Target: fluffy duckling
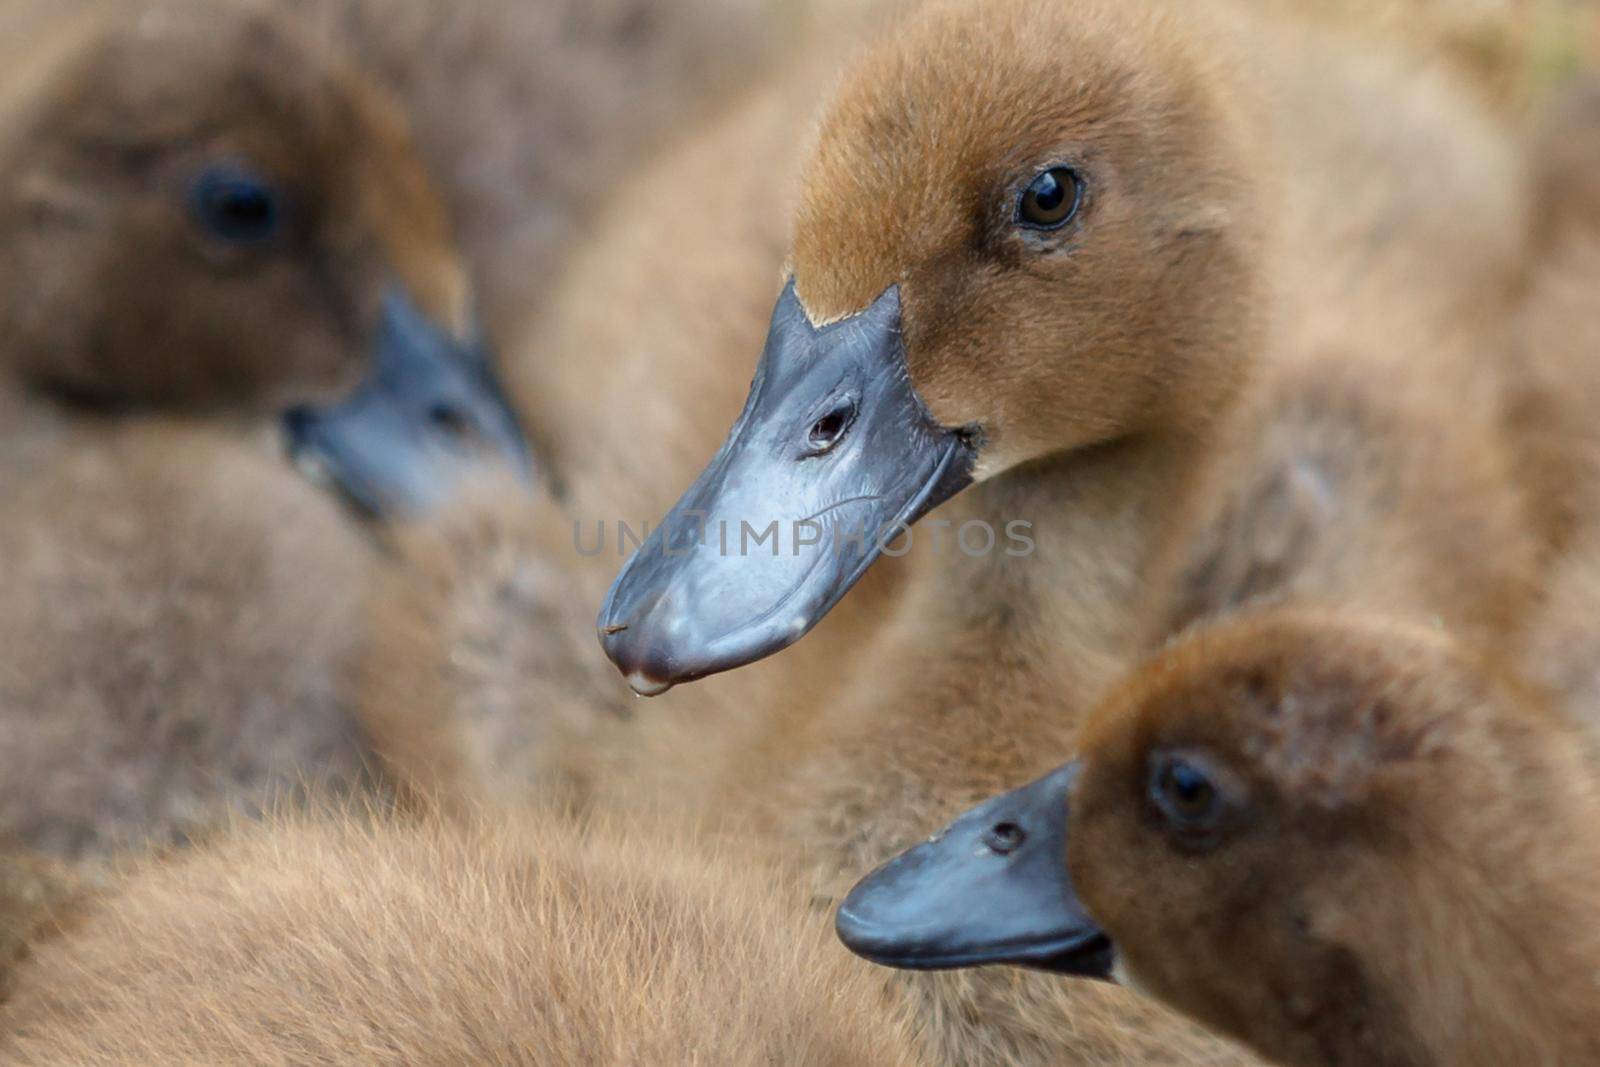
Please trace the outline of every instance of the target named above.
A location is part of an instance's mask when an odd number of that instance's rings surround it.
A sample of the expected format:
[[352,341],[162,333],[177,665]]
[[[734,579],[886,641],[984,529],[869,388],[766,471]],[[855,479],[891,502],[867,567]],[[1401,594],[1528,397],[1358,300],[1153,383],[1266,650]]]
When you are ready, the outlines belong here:
[[361,599],[377,563],[369,540],[337,503],[276,459],[224,433],[186,427],[136,424],[83,436],[11,492],[0,514],[0,651],[0,834],[57,858],[88,858],[140,843],[180,843],[230,810],[259,811],[311,784],[332,788],[362,785],[367,756],[344,676],[358,637]]
[[[779,301],[748,406],[722,450],[619,577],[600,616],[601,640],[621,671],[645,694],[749,663],[798,641],[876,560],[884,537],[976,482],[943,517],[998,532],[1021,516],[1062,540],[996,567],[993,552],[923,554],[925,580],[940,587],[1009,588],[1052,553],[1094,608],[1059,621],[1088,649],[1112,651],[1131,620],[1118,610],[1132,582],[1099,596],[1108,575],[1132,580],[1187,489],[1258,355],[1289,363],[1375,349],[1415,361],[1508,305],[1526,230],[1519,170],[1502,136],[1440,84],[1410,79],[1380,56],[1221,10],[1216,19],[1135,5],[1087,4],[1064,10],[1030,0],[964,0],[920,9],[858,62],[827,110],[804,173],[791,246],[791,281]],[[776,555],[727,551],[701,531],[772,523],[786,541]],[[951,629],[964,637],[973,620],[961,610]]]
[[239,831],[175,859],[137,866],[60,935],[39,940],[0,1019],[0,1046],[8,1063],[105,1065],[245,1062],[385,1064],[771,1064],[910,1067],[919,1061],[903,1014],[875,976],[787,906],[784,893],[751,857],[712,856],[679,835],[620,829],[576,830],[561,822],[503,815],[465,823],[370,821],[338,816],[301,818]]
[[[143,0],[40,13],[6,44],[19,53],[0,88],[0,210],[5,428],[0,535],[7,557],[0,680],[1,828],[42,851],[78,858],[147,839],[179,841],[230,806],[251,811],[305,784],[359,781],[367,759],[342,675],[374,564],[370,545],[336,508],[282,470],[255,417],[367,375],[369,380],[338,407],[292,411],[297,448],[317,454],[359,504],[376,513],[431,504],[483,455],[471,442],[481,428],[514,459],[522,447],[482,354],[464,346],[469,297],[440,198],[418,159],[398,105],[364,74],[269,4]],[[100,417],[104,407],[169,407],[209,418],[204,431]]]
[[[399,104],[356,66],[302,30],[275,5],[244,0],[76,4],[6,43],[11,53],[0,89],[0,322],[5,338],[0,357],[8,386],[101,407],[156,406],[213,412],[225,408],[275,415],[291,403],[333,398],[367,378],[359,411],[336,420],[380,439],[365,453],[346,447],[343,465],[367,466],[370,504],[430,504],[438,487],[402,476],[408,467],[443,482],[455,473],[448,457],[466,452],[524,464],[521,441],[472,337],[472,298],[441,195],[419,157]],[[290,427],[303,450],[322,441],[310,428],[325,421],[303,411]],[[387,431],[397,417],[413,429],[409,435]]]
[[840,913],[840,930],[864,952],[905,965],[935,966],[1011,960],[1065,973],[1109,974],[1247,1043],[1278,1063],[1306,1066],[1572,1064],[1600,1060],[1600,929],[1600,790],[1573,727],[1515,682],[1438,633],[1370,618],[1277,612],[1210,628],[1159,653],[1103,701],[1083,730],[1078,761],[1036,784],[987,804],[862,884]]

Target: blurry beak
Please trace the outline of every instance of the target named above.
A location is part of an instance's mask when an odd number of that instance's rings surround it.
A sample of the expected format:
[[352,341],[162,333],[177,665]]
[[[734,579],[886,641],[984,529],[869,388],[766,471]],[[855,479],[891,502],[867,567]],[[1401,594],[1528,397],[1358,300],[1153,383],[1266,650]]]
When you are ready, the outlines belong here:
[[358,509],[374,518],[414,517],[442,504],[471,475],[492,468],[507,469],[524,481],[532,481],[533,465],[528,447],[483,347],[457,341],[424,317],[402,291],[392,289],[384,297],[370,375],[346,399],[328,406],[298,406],[284,414],[284,427],[291,456],[299,467],[336,486]]
[[938,426],[911,386],[903,344],[898,288],[890,288],[869,309],[854,317],[819,329],[811,324],[790,282],[778,302],[747,405],[718,454],[620,573],[600,613],[602,647],[637,691],[653,695],[676,684],[744,665],[779,651],[803,636],[843,597],[897,533],[968,484],[975,454],[965,434]]
[[1085,913],[1071,884],[1066,861],[1068,794],[1080,766],[1074,762],[1024,788],[993,798],[954,821],[937,835],[887,863],[861,881],[840,906],[835,929],[848,949],[874,962],[902,969],[953,969],[988,964],[1016,964],[1068,975],[1109,978],[1115,953],[1108,938]]

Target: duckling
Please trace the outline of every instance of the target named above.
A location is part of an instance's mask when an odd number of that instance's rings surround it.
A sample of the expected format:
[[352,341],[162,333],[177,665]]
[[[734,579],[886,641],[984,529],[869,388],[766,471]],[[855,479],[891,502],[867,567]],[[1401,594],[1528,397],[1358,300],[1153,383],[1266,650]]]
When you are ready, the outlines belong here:
[[39,941],[0,1017],[0,1049],[15,1064],[340,1063],[651,1064],[680,1063],[910,1066],[921,1062],[903,1012],[870,972],[783,904],[786,894],[752,857],[711,854],[682,835],[639,827],[573,828],[561,821],[503,814],[462,823],[335,815],[297,817],[237,831],[173,860],[143,863],[75,921],[75,928]]
[[[525,466],[524,445],[473,339],[472,297],[440,192],[421,162],[398,103],[348,60],[312,38],[274,5],[243,0],[77,4],[10,40],[0,107],[0,357],[7,388],[104,409],[161,407],[199,413],[234,411],[274,417],[294,403],[330,401],[367,378],[361,409],[342,420],[365,426],[376,408],[398,411],[413,433],[386,435],[365,454],[346,448],[346,466],[364,458],[380,504],[428,506],[456,471],[448,458],[466,453]],[[290,426],[303,452],[321,439],[303,432],[318,421],[302,410]],[[396,471],[424,471],[407,484]]]
[[[367,755],[344,670],[377,560],[366,534],[280,463],[280,411],[303,455],[315,451],[354,501],[376,515],[436,505],[462,476],[497,456],[520,474],[521,440],[483,352],[466,343],[471,300],[437,192],[419,163],[397,104],[269,4],[146,1],[87,5],[41,18],[35,32],[6,41],[21,54],[0,88],[0,243],[4,457],[0,462],[6,616],[0,620],[0,830],[51,856],[82,860],[145,841],[180,842],[230,809],[255,811],[311,782],[330,788],[367,789]],[[367,380],[341,403],[283,410],[364,375]],[[151,408],[188,418],[191,428],[151,420]]]
[[144,843],[181,844],[231,810],[259,812],[313,784],[328,789],[366,789],[368,758],[344,673],[357,642],[360,601],[378,563],[371,541],[335,501],[263,451],[220,430],[139,422],[80,437],[12,491],[0,516],[0,705],[0,834],[51,857],[85,861]]
[[[1054,499],[1056,526],[1087,525],[1097,504],[1131,528],[1102,554],[1103,531],[1063,552],[1090,589],[1099,573],[1135,574],[1152,530],[1131,515],[1172,508],[1261,351],[1283,361],[1383,343],[1385,352],[1423,352],[1505,307],[1526,234],[1520,173],[1503,137],[1438,83],[1409,80],[1382,60],[1238,15],[1216,27],[1142,6],[1092,5],[1061,13],[1024,0],[936,4],[911,18],[859,63],[827,111],[805,173],[791,248],[791,281],[779,301],[749,407],[722,451],[618,578],[600,617],[603,643],[620,670],[644,693],[746,664],[794,643],[834,606],[877,557],[884,533],[903,527],[974,481],[980,489],[947,513],[956,528],[977,520],[997,531],[1020,513],[1042,527]],[[717,538],[680,550],[704,523],[715,529],[744,522],[820,526],[822,536],[770,559],[722,552]],[[1119,589],[1083,639],[1091,648],[1121,634]],[[1243,79],[1227,59],[1241,47],[1262,58]],[[931,571],[944,591],[958,580],[949,555]],[[1084,55],[1074,63],[1041,42],[1060,39]],[[1310,56],[1338,78],[1305,78]],[[1464,242],[1463,211],[1483,227]],[[1354,120],[1382,103],[1383,123]],[[1276,190],[1269,171],[1292,162]],[[1028,101],[1064,101],[1040,112]]]
[[863,949],[914,965],[1018,960],[1065,974],[1112,975],[1288,1065],[1572,1063],[1600,1060],[1600,932],[1600,789],[1573,726],[1513,676],[1436,631],[1369,616],[1276,611],[1254,613],[1198,632],[1155,655],[1104,700],[1083,729],[1077,761],[1033,785],[991,802],[858,889],[841,913],[840,928]]

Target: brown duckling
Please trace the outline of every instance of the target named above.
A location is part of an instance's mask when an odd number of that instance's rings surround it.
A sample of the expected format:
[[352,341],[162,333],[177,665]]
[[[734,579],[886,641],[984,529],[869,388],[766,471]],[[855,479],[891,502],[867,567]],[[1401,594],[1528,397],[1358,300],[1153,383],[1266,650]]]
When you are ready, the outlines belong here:
[[1438,633],[1369,617],[1271,612],[1203,630],[1154,656],[1103,701],[1082,732],[1078,761],[1031,786],[988,803],[863,884],[840,912],[840,930],[858,949],[901,965],[936,966],[1010,960],[1065,973],[1111,975],[1250,1045],[1275,1061],[1296,1066],[1574,1064],[1600,1060],[1600,832],[1600,797],[1588,752],[1572,725],[1519,683]]
[[[780,299],[749,405],[723,450],[619,577],[599,620],[606,651],[643,693],[743,665],[792,644],[834,606],[878,555],[881,540],[972,482],[977,487],[944,514],[959,528],[976,520],[999,532],[1017,516],[1062,529],[1074,525],[1060,581],[1093,590],[1104,573],[1134,575],[1193,476],[1259,355],[1275,362],[1344,357],[1347,349],[1427,354],[1508,305],[1526,230],[1518,168],[1503,137],[1441,84],[1408,78],[1380,55],[1240,15],[1092,4],[1064,11],[1027,0],[936,2],[904,21],[857,64],[827,110],[803,176],[790,255],[792,282]],[[787,542],[777,555],[725,552],[700,527],[761,530],[774,520]],[[987,552],[976,565],[948,552],[922,570],[945,591],[975,568],[990,586],[1009,584]],[[1119,589],[1083,636],[1087,647],[1104,646],[1126,631]],[[1033,571],[1042,549],[1013,556],[1010,571]],[[1240,50],[1258,59],[1245,76]]]
[[620,827],[576,829],[558,821],[503,814],[463,823],[306,816],[245,828],[172,859],[136,865],[61,935],[39,939],[0,1018],[0,1049],[12,1064],[155,1065],[191,1063],[607,1065],[718,1064],[907,1067],[920,1062],[903,1012],[874,975],[797,914],[774,878],[748,856],[711,855],[681,834]]
[[[302,409],[289,426],[298,449],[320,453],[333,429],[358,429],[361,442],[324,461],[361,469],[348,479],[373,507],[432,504],[456,472],[454,458],[469,453],[526,465],[521,439],[473,337],[472,296],[440,193],[418,155],[399,104],[357,66],[308,34],[275,5],[244,0],[76,4],[5,43],[10,56],[0,91],[0,321],[5,386],[97,408],[157,407],[207,413],[226,410],[275,416],[293,403],[326,400],[367,382],[339,418]],[[59,419],[39,410],[24,437]]]
[[331,789],[365,786],[366,753],[344,672],[358,640],[361,601],[377,562],[370,541],[334,501],[272,456],[223,432],[142,422],[80,437],[13,490],[0,513],[0,651],[0,833],[52,856],[84,859],[142,843],[179,844],[229,811],[258,812],[312,784]]
[[[144,840],[179,841],[229,807],[253,811],[309,782],[332,786],[362,779],[366,757],[343,675],[375,560],[363,534],[278,462],[270,428],[283,404],[313,398],[367,373],[369,382],[332,411],[297,410],[289,420],[303,450],[322,455],[357,502],[376,512],[431,503],[483,454],[467,442],[488,425],[513,455],[521,448],[482,355],[465,347],[470,298],[438,193],[418,160],[398,105],[368,76],[267,3],[143,0],[42,13],[6,43],[23,58],[7,69],[0,140],[0,271],[8,281],[0,406],[6,412],[0,539],[7,547],[0,687],[1,827],[48,853],[79,857]],[[152,406],[206,419],[205,430],[103,416]]]

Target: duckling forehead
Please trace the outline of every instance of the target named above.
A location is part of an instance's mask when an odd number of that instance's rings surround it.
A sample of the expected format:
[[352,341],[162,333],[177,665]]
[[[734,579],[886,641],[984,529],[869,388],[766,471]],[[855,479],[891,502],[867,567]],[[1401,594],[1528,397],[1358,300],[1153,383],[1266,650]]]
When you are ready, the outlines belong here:
[[1360,802],[1376,779],[1400,765],[1425,764],[1453,751],[1456,728],[1486,699],[1478,678],[1439,637],[1412,628],[1349,622],[1331,617],[1309,616],[1222,627],[1176,646],[1146,669],[1133,692],[1143,743],[1151,748],[1196,745],[1220,755],[1237,770],[1290,802],[1331,810]]
[[128,158],[192,152],[197,145],[213,155],[237,156],[284,184],[315,216],[342,230],[340,244],[371,242],[386,260],[386,268],[428,314],[460,335],[470,327],[470,286],[454,242],[443,196],[420,161],[402,106],[327,42],[277,10],[246,0],[164,0],[118,15],[83,42],[73,84],[58,86],[66,121],[52,124],[59,137],[97,148],[115,144],[140,149]]
[[97,145],[159,147],[206,143],[216,135],[245,128],[290,127],[315,130],[324,115],[338,114],[344,95],[332,55],[276,15],[239,3],[168,0],[162,3],[100,10],[95,18],[82,17],[67,27],[62,58],[50,78],[35,86],[38,102],[55,122],[57,137],[79,139]]
[[1141,84],[1139,43],[1150,39],[1149,17],[1135,6],[1091,2],[1072,6],[1047,0],[961,0],[935,4],[911,19],[863,57],[826,109],[803,181],[791,258],[799,295],[814,320],[831,323],[859,312],[891,284],[906,282],[918,269],[969,259],[991,229],[1010,225],[1014,199],[1037,170],[1065,162],[1097,143],[1137,134],[1143,122],[1136,104]]

